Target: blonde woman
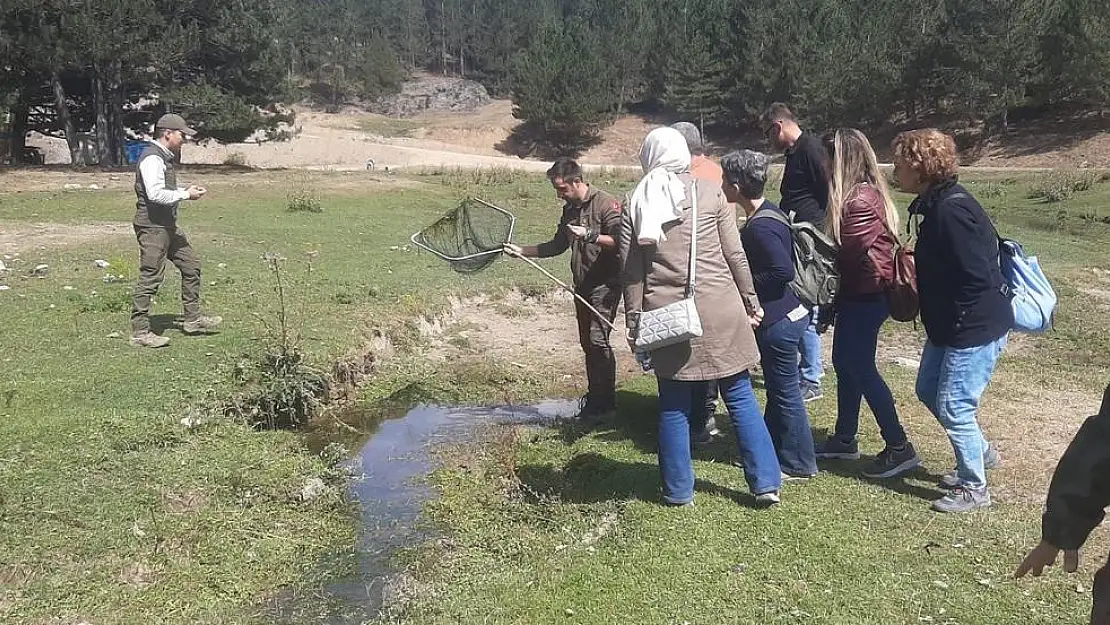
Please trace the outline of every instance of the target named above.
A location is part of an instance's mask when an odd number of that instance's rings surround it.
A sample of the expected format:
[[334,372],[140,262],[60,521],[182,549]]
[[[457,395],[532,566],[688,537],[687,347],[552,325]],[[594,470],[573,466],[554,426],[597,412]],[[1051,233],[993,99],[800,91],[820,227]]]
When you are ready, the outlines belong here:
[[890,314],[883,286],[893,278],[895,249],[899,220],[890,190],[879,167],[872,147],[863,133],[854,129],[839,129],[825,140],[831,163],[830,197],[826,230],[840,246],[838,264],[842,280],[836,303],[836,325],[832,358],[838,379],[836,431],[818,448],[819,459],[858,459],[860,455],[857,439],[861,402],[865,399],[876,419],[885,447],[863,474],[873,478],[888,478],[902,474],[920,465],[921,461],[901,425],[891,391],[876,366],[876,353],[879,330]]

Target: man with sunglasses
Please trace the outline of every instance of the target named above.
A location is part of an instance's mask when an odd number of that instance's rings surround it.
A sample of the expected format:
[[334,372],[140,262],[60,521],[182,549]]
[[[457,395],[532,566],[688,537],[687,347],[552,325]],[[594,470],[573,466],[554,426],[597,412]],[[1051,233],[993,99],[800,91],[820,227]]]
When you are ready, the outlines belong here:
[[203,315],[200,311],[201,274],[200,261],[183,232],[177,225],[178,205],[183,200],[198,200],[206,194],[206,189],[195,185],[184,188],[177,187],[176,168],[184,140],[197,134],[180,115],[166,113],[156,122],[154,135],[155,140],[144,149],[138,161],[134,188],[137,197],[136,210],[133,225],[140,248],[140,274],[134,293],[131,315],[131,346],[152,348],[165,347],[170,338],[153,333],[149,315],[152,299],[156,295],[164,277],[166,259],[177,267],[181,274],[184,315],[183,331],[187,334],[202,334],[213,330],[223,321],[220,317]]
[[[780,189],[780,209],[788,215],[794,212],[794,220],[812,223],[819,228],[823,228],[829,199],[829,178],[825,152],[820,137],[801,129],[793,112],[784,103],[773,103],[760,119],[764,135],[774,149],[784,152],[786,158]],[[815,325],[820,314],[815,308],[811,313],[811,324],[802,338],[800,371],[803,396],[807,403],[824,397],[819,383],[823,375],[820,339]]]

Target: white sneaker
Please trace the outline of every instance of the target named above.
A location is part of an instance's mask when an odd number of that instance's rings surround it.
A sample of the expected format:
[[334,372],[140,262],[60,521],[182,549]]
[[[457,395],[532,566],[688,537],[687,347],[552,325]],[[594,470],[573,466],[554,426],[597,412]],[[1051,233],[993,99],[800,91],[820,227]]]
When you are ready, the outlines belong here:
[[775,491],[764,493],[755,496],[756,502],[763,505],[775,505],[781,502],[779,492]]

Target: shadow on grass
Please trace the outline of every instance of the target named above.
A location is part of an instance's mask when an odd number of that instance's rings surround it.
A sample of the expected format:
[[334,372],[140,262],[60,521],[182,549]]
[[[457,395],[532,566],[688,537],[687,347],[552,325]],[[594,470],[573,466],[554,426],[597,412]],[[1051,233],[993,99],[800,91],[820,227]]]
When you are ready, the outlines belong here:
[[[909,480],[938,484],[941,475],[932,472],[920,465],[912,470],[897,477],[884,479],[869,478],[863,475],[863,470],[875,460],[875,455],[864,455],[858,460],[819,460],[819,469],[823,472],[882,487],[897,493],[914,497],[927,501],[931,501],[941,498],[946,493],[937,487],[929,487],[909,482]],[[830,434],[828,428],[813,428],[814,441],[824,441]]]
[[[562,467],[546,464],[517,466],[516,474],[525,491],[538,501],[547,498],[578,504],[591,504],[613,501],[639,500],[661,504],[659,467],[654,463],[616,461],[593,451],[575,455]],[[728,499],[739,505],[752,508],[762,508],[750,494],[715,484],[702,479],[695,479],[695,492],[713,495]]]
[[[618,411],[602,424],[587,426],[574,420],[561,422],[558,426],[561,441],[570,446],[584,436],[594,435],[595,439],[608,442],[629,441],[642,453],[657,454],[657,436],[658,402],[656,396],[621,390],[618,393]],[[859,461],[820,461],[820,470],[826,473],[854,480],[931,502],[946,494],[937,487],[924,486],[920,482],[936,484],[941,476],[920,466],[896,478],[876,479],[865,477],[862,472],[876,457],[864,455]],[[716,420],[720,433],[710,442],[694,446],[693,459],[732,465],[738,461],[737,442],[727,414],[717,414]],[[652,475],[648,482],[658,488],[658,469],[656,464],[636,466],[648,467]],[[813,428],[814,441],[824,441],[829,435],[828,428]],[[606,491],[615,498],[620,498],[622,492],[619,488]],[[711,485],[701,483],[695,488],[706,493]],[[658,500],[653,489],[650,497],[638,496],[633,498]],[[718,493],[725,497],[736,498],[727,493]],[[572,473],[569,464],[565,472]]]

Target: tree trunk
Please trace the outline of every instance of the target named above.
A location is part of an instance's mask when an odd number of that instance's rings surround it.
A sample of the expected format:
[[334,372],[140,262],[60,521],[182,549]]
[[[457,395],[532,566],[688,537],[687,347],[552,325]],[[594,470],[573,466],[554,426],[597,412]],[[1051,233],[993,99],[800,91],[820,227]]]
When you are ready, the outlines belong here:
[[75,126],[72,119],[60,77],[60,73],[56,68],[51,75],[51,84],[55,101],[55,106],[59,121],[63,127],[67,143],[71,156],[71,164],[76,167],[82,165],[81,159],[80,146]]
[[123,166],[127,164],[126,153],[126,133],[123,116],[124,100],[121,65],[119,61],[113,61],[112,66],[112,72],[109,84],[109,138],[114,158],[112,163],[116,166]]
[[19,95],[11,111],[11,136],[9,146],[10,164],[15,165],[22,163],[22,156],[25,146],[29,112],[28,94],[29,86],[25,86],[19,91]]
[[105,85],[105,67],[99,63],[94,63],[92,76],[94,106],[96,119],[95,124],[98,163],[103,167],[109,167],[115,165],[112,153],[109,105]]

